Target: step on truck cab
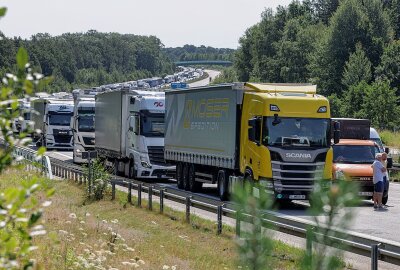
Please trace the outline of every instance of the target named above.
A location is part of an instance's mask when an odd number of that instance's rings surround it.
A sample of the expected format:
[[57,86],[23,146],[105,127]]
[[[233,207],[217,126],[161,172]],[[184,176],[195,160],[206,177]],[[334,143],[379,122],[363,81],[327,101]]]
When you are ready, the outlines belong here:
[[[375,154],[384,152],[384,149],[371,138],[370,125],[370,120],[366,119],[336,118],[332,118],[332,123],[340,123],[340,140],[338,144],[333,145],[333,178],[336,180],[350,180],[358,183],[360,197],[367,199],[372,199],[374,189],[373,180],[373,171],[371,166],[375,159]],[[387,181],[382,201],[385,205],[388,200],[389,181]],[[392,167],[391,159],[388,159],[388,168]]]
[[223,200],[227,199],[234,183],[245,181],[257,181],[271,192],[277,200],[308,199],[316,181],[321,179],[332,180],[332,158],[329,102],[325,97],[316,94],[316,86],[303,84],[282,84],[236,83],[196,88],[171,90],[166,92],[166,115],[165,160],[177,165],[176,174],[178,187],[186,190],[199,191],[204,183],[217,184],[219,196]]
[[90,90],[92,89],[83,90],[77,89],[73,91],[74,103],[74,111],[73,116],[71,122],[71,130],[72,128],[74,146],[73,153],[73,162],[78,164],[87,163],[88,160],[82,158],[82,152],[89,151],[93,151],[95,148],[95,128],[94,124],[95,114],[95,95],[98,93]]
[[169,178],[175,174],[175,166],[165,162],[164,155],[164,128],[165,106],[165,97],[164,92],[143,91],[133,90],[116,90],[114,91],[109,91],[96,95],[95,112],[95,121],[96,125],[95,132],[95,148],[100,158],[104,160],[107,166],[113,168],[116,175],[124,175],[130,178],[146,178],[150,179],[165,178]]
[[56,149],[73,150],[73,144],[72,131],[70,125],[74,107],[74,103],[72,99],[68,98],[59,98],[49,97],[47,98],[42,98],[36,99],[31,102],[31,108],[35,111],[31,115],[31,119],[34,121],[34,130],[40,130],[42,133],[34,133],[33,140],[39,146],[44,146],[48,149]]

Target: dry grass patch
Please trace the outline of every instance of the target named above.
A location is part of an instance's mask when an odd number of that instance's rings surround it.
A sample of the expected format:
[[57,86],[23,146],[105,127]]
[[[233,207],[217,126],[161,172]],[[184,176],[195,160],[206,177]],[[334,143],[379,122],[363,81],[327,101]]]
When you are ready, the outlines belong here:
[[[216,223],[196,217],[192,218],[193,224],[185,224],[184,219],[184,214],[165,207],[165,215],[160,215],[157,210],[153,212],[123,203],[126,194],[117,191],[117,198],[114,202],[107,199],[97,202],[86,202],[83,187],[72,182],[62,181],[51,181],[43,179],[43,184],[53,186],[56,192],[52,199],[52,205],[46,209],[44,217],[44,224],[48,232],[46,236],[36,239],[35,243],[39,248],[35,252],[35,259],[43,269],[247,269],[237,265],[238,257],[232,228],[224,227],[224,233],[220,236],[215,235]],[[277,242],[270,264],[276,269],[296,269],[300,267],[300,259],[304,252],[281,243]],[[18,184],[21,177],[21,172],[12,171],[0,177],[0,187]],[[158,209],[154,203],[154,209]]]

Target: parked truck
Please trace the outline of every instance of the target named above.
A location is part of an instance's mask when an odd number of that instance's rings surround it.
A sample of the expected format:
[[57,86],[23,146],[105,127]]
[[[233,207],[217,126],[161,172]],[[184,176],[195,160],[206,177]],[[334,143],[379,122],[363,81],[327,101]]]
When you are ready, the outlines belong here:
[[166,163],[164,157],[164,134],[165,96],[163,92],[142,91],[132,90],[117,90],[101,93],[96,96],[95,111],[95,136],[96,140],[95,147],[100,158],[104,160],[107,166],[114,168],[114,172],[118,175],[124,175],[130,178],[167,178],[174,174],[175,170],[175,166]]
[[71,122],[71,128],[73,135],[73,162],[78,164],[87,163],[88,160],[82,158],[82,152],[91,151],[95,150],[95,128],[94,124],[95,112],[95,96],[97,92],[91,91],[80,90],[73,92],[74,102],[74,109],[73,116]]
[[33,136],[33,141],[39,146],[44,146],[48,149],[64,149],[73,150],[73,144],[72,131],[70,127],[70,124],[73,112],[74,104],[72,99],[39,98],[31,102],[31,106],[34,111],[31,115],[31,119],[34,121],[34,130],[40,130],[40,133],[36,132]]
[[[371,166],[375,159],[375,155],[382,152],[383,150],[374,140],[370,138],[370,120],[366,119],[332,118],[332,123],[340,123],[340,141],[333,146],[333,178],[340,181],[341,179],[358,182],[359,190],[359,196],[368,199],[372,199],[374,189],[373,180],[373,171]],[[385,205],[388,200],[389,181],[386,181],[385,191],[384,192],[382,201]],[[392,159],[388,158],[387,168],[392,167]],[[390,149],[386,149],[387,153]]]
[[308,199],[316,180],[326,179],[330,180],[332,176],[332,158],[329,102],[325,97],[316,94],[316,86],[301,84],[272,84],[236,83],[205,87],[166,91],[166,117],[165,160],[176,165],[176,175],[178,188],[194,191],[199,191],[203,183],[217,184],[218,194],[222,200],[226,200],[234,184],[246,181],[256,181],[273,193],[277,200]]

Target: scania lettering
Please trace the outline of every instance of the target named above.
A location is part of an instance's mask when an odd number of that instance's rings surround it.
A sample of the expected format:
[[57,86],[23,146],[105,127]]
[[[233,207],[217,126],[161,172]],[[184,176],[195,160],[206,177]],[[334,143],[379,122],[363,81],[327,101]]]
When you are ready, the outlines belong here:
[[73,148],[72,131],[70,125],[74,107],[73,100],[68,98],[63,99],[61,98],[42,98],[31,101],[31,107],[35,112],[30,115],[34,123],[34,129],[42,131],[39,133],[35,133],[33,137],[34,142],[39,146],[40,145],[44,146],[48,149],[65,149],[72,150]]
[[130,178],[168,178],[174,175],[175,170],[175,166],[165,162],[164,155],[164,127],[165,105],[165,96],[163,92],[142,91],[132,90],[120,90],[101,93],[96,95],[95,112],[95,121],[96,125],[95,130],[95,147],[101,159],[103,159],[108,167],[112,167],[117,175],[124,175]]
[[316,94],[316,86],[303,84],[272,84],[236,83],[204,87],[166,91],[166,115],[165,160],[176,165],[176,175],[178,187],[186,190],[199,191],[204,183],[217,184],[219,196],[223,200],[227,199],[234,183],[245,181],[257,181],[275,195],[276,199],[290,200],[295,199],[307,199],[314,186],[315,181],[323,179],[332,180],[332,162],[330,110],[328,101],[325,97]]

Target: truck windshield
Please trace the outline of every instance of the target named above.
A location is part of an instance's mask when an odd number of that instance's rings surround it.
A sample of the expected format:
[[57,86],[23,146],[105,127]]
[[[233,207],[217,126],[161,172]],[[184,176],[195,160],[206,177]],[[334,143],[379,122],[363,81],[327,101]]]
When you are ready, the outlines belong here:
[[164,137],[164,114],[143,114],[140,119],[141,119],[141,135],[145,136],[146,137]]
[[62,113],[64,114],[56,113],[50,113],[48,117],[49,119],[49,125],[70,126],[70,120],[71,122],[72,113]]
[[374,162],[376,153],[380,152],[378,147],[363,145],[334,145],[333,147],[334,163],[340,163],[363,164],[371,164]]
[[328,147],[330,144],[330,120],[328,119],[295,118],[288,118],[280,117],[276,118],[272,117],[263,117],[262,143],[267,146],[294,147]]
[[85,132],[93,132],[95,131],[94,124],[94,119],[95,115],[92,113],[93,114],[87,113],[83,114],[79,114],[78,123],[78,131]]

